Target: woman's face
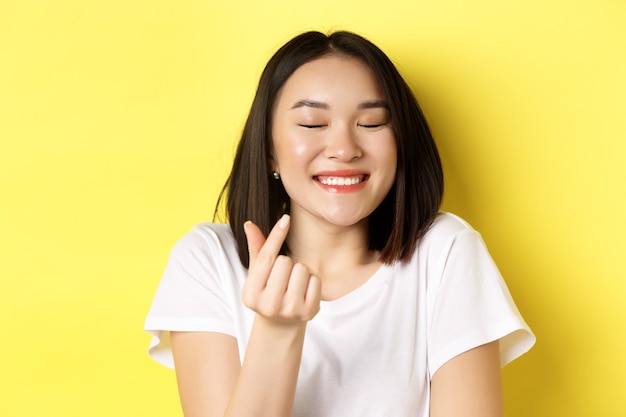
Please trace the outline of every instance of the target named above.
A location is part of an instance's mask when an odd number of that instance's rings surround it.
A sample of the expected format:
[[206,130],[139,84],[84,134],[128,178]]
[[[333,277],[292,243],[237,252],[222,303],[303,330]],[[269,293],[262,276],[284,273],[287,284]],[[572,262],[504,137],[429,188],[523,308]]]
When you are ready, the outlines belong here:
[[345,226],[353,225],[368,217],[383,200],[396,180],[397,148],[386,100],[374,74],[368,66],[358,59],[339,55],[330,55],[307,63],[298,68],[286,82],[279,93],[273,110],[272,129],[272,158],[270,162],[272,170],[279,172],[284,186],[291,200],[291,217],[310,217],[336,225]]

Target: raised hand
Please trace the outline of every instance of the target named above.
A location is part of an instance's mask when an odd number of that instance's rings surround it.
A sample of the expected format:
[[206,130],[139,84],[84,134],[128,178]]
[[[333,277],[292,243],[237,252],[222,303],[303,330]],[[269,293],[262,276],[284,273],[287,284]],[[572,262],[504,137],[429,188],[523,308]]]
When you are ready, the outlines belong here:
[[290,220],[289,215],[284,215],[275,225],[266,239],[260,229],[253,223],[249,221],[244,224],[244,230],[247,238],[250,260],[248,276],[243,288],[242,298],[245,305],[267,320],[276,324],[289,325],[300,324],[312,319],[320,309],[321,283],[319,278],[311,274],[305,265],[298,263],[294,263],[290,257],[279,254],[280,250],[289,230]]

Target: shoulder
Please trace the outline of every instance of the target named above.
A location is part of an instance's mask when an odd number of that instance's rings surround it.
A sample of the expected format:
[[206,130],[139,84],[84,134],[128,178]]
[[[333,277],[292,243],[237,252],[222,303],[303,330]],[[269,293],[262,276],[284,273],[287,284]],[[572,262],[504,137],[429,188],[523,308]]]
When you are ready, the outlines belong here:
[[181,245],[214,244],[232,244],[234,241],[232,230],[228,224],[211,223],[205,222],[207,223],[200,223],[192,227],[177,243]]
[[206,242],[217,243],[223,245],[234,245],[234,237],[230,225],[217,223],[210,223],[206,222],[195,225],[188,234],[190,240],[201,240]]
[[185,258],[192,257],[197,261],[201,259],[208,258],[218,259],[221,258],[238,259],[235,240],[231,229],[228,224],[211,223],[199,223],[194,226],[184,235],[177,241],[172,250],[172,256]]
[[445,212],[440,212],[431,225],[429,229],[419,241],[413,259],[414,262],[429,263],[431,266],[438,265],[441,269],[453,262],[457,262],[463,259],[469,260],[475,256],[482,258],[484,254],[488,253],[486,246],[480,234],[466,221],[460,217],[454,214]]
[[448,212],[440,212],[435,219],[430,229],[440,232],[446,231],[450,233],[455,233],[461,231],[469,230],[474,231],[473,227],[465,220],[455,214]]
[[477,237],[481,235],[466,221],[460,217],[454,214],[446,212],[440,212],[435,219],[429,229],[420,241],[420,247],[432,245],[451,244],[460,236],[467,235]]

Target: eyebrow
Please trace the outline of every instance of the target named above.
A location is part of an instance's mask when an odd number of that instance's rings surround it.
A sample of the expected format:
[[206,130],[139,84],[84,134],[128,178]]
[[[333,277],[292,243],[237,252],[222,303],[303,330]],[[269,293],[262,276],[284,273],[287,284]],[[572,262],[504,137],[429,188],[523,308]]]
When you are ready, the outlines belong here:
[[373,100],[371,101],[366,101],[360,104],[359,103],[358,109],[363,109],[382,108],[389,109],[389,106],[387,102],[383,100]]
[[[303,99],[305,100],[300,100],[293,105],[291,109],[295,109],[303,107],[310,107],[310,108],[326,110],[330,109],[330,106],[326,103],[307,99]],[[363,102],[358,105],[358,109],[363,109],[382,108],[389,109],[388,103],[383,100],[372,100]]]
[[307,107],[326,110],[330,108],[330,106],[326,103],[321,102],[312,100],[304,99],[305,100],[300,100],[293,105],[291,109],[295,109],[303,107]]

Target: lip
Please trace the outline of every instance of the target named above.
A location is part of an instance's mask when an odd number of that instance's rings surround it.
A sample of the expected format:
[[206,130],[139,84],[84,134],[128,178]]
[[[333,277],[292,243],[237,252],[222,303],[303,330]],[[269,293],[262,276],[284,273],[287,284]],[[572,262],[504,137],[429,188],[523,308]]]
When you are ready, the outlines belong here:
[[[364,171],[356,170],[337,170],[333,171],[323,171],[316,174],[312,177],[316,184],[326,191],[336,193],[350,193],[355,192],[363,188],[369,179],[370,175]],[[359,181],[355,183],[352,183],[348,180],[352,178],[352,182]],[[346,184],[343,182],[349,182]]]

